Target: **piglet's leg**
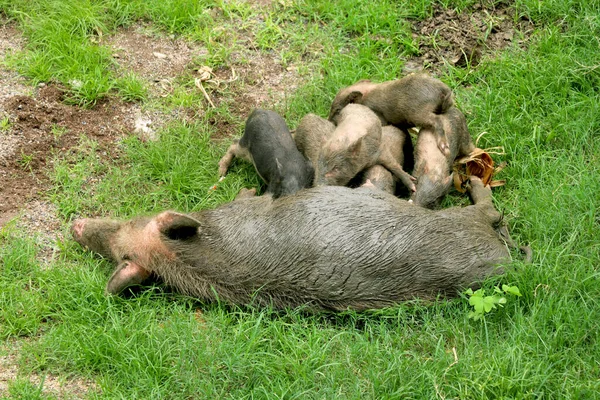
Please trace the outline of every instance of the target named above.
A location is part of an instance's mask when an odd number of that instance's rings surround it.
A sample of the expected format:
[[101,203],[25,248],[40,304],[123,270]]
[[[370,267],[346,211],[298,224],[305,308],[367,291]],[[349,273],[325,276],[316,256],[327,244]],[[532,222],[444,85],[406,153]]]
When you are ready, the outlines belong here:
[[235,140],[230,146],[227,151],[225,155],[221,158],[218,164],[219,166],[219,176],[223,176],[226,174],[229,167],[235,157],[241,158],[246,160],[252,162],[252,159],[248,150],[240,145],[239,140]]
[[449,141],[443,124],[439,115],[435,115],[435,126],[433,127],[436,134],[436,139],[437,145],[440,151],[447,157],[449,157],[450,153]]
[[390,157],[386,157],[382,155],[377,163],[383,166],[391,172],[395,176],[412,192],[416,192],[416,185],[415,187],[416,178],[411,175],[403,170],[402,166],[395,160]]

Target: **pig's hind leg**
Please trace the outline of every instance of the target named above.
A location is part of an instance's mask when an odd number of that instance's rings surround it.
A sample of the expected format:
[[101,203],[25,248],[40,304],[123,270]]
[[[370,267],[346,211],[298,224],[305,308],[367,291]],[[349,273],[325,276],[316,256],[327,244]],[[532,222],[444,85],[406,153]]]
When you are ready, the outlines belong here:
[[239,140],[233,140],[235,141],[231,144],[226,153],[220,160],[218,164],[219,166],[219,176],[223,176],[226,174],[229,167],[235,157],[241,158],[246,160],[252,162],[252,158],[247,148],[240,145]]
[[496,226],[496,230],[500,236],[509,247],[515,249],[519,249],[523,255],[525,263],[530,263],[532,259],[532,249],[528,246],[519,246],[511,239],[506,223],[502,220],[502,216],[495,208],[492,201],[491,188],[489,186],[484,186],[480,178],[471,175],[470,180],[470,195],[475,205],[487,215]]
[[469,176],[470,183],[469,190],[472,200],[475,205],[491,205],[493,208],[492,198],[492,194],[490,186],[485,186],[480,178],[476,176]]
[[236,201],[245,199],[252,198],[256,195],[257,190],[254,188],[250,189],[244,188],[242,188],[238,193],[234,200]]
[[386,155],[385,151],[376,162],[381,165],[391,172],[397,178],[412,192],[416,192],[416,185],[415,187],[416,178],[411,175],[405,171],[401,165],[394,159]]
[[491,186],[485,186],[480,178],[475,176],[470,176],[469,178],[470,182],[468,190],[476,209],[488,217],[489,222],[495,225],[502,221],[502,216],[496,209],[493,204]]
[[440,151],[448,158],[451,152],[448,138],[443,124],[439,115],[431,114],[435,121],[433,127],[436,135],[436,139],[437,145]]

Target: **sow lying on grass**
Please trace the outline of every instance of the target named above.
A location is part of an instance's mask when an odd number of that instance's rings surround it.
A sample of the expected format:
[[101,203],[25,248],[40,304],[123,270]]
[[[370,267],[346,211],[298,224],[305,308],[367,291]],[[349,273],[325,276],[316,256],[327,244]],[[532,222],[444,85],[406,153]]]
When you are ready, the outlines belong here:
[[207,300],[219,299],[236,304],[273,305],[280,308],[305,305],[313,309],[345,310],[349,307],[358,310],[380,308],[413,298],[433,299],[439,294],[453,295],[489,275],[503,272],[496,264],[508,261],[510,256],[505,243],[496,229],[502,218],[492,205],[491,190],[475,177],[470,191],[475,205],[434,211],[412,205],[389,194],[364,188],[354,189],[326,186],[309,189],[275,200],[270,195],[231,202],[215,209],[187,215],[169,211],[150,217],[140,217],[124,222],[105,219],[81,219],[74,222],[72,230],[77,242],[120,263],[107,284],[107,293],[117,294],[132,285],[141,283],[153,272],[164,279],[166,284],[185,294]]

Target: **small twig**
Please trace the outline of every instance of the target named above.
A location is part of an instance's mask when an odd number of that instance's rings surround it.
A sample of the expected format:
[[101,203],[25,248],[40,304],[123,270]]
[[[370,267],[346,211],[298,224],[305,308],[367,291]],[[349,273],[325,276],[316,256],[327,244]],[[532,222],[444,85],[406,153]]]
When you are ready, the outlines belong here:
[[482,137],[489,132],[484,131],[482,132],[477,136],[475,144],[478,148],[479,147],[478,143],[481,138]]
[[195,79],[195,84],[202,92],[207,101],[208,101],[213,108],[217,108],[216,107],[210,98],[208,94],[204,88],[202,82],[202,80],[198,78]]

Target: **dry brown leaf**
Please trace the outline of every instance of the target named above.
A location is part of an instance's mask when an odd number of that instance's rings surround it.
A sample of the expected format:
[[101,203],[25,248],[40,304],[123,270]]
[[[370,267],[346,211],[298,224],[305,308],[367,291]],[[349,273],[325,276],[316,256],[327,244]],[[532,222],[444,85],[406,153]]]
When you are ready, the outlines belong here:
[[466,190],[466,185],[469,180],[469,176],[475,175],[481,179],[485,186],[497,187],[506,184],[505,180],[492,181],[493,174],[505,167],[506,163],[502,163],[496,168],[494,168],[494,162],[489,153],[498,154],[503,154],[499,152],[500,148],[495,148],[484,150],[476,147],[469,155],[456,160],[453,167],[454,172],[454,185],[457,191],[464,193]]

